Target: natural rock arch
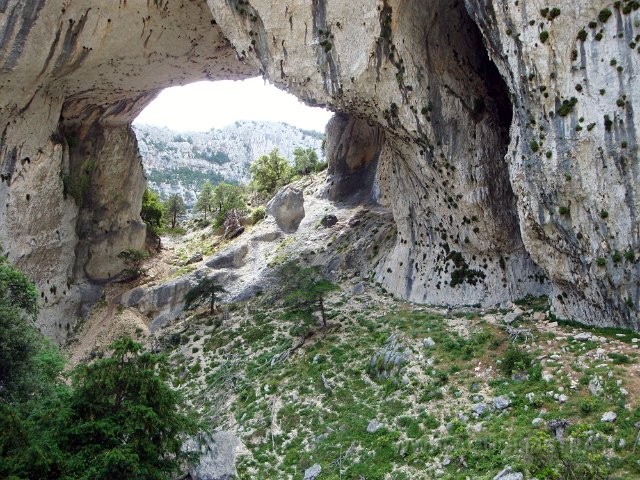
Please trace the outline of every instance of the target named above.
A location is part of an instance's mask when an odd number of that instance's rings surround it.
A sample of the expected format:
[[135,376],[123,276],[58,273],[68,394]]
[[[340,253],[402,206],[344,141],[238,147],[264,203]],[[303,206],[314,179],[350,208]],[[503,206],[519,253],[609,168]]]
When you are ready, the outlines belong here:
[[[39,282],[48,308],[41,322],[49,334],[60,337],[68,310],[100,292],[95,285],[108,280],[119,268],[113,257],[126,246],[140,246],[143,233],[136,210],[140,202],[142,174],[129,123],[162,87],[200,79],[242,78],[259,73],[311,104],[325,105],[343,114],[330,141],[336,161],[331,169],[338,187],[359,178],[354,165],[375,163],[375,175],[366,175],[376,200],[392,208],[398,228],[398,241],[375,275],[395,294],[420,302],[494,303],[548,291],[548,277],[558,313],[585,321],[637,327],[638,265],[596,267],[594,259],[617,250],[637,252],[637,148],[633,99],[628,99],[624,128],[615,123],[615,132],[636,155],[621,165],[608,128],[595,121],[592,136],[568,135],[579,121],[572,112],[566,119],[548,114],[577,84],[572,61],[581,62],[591,90],[606,77],[594,60],[564,50],[583,51],[575,32],[604,1],[576,0],[581,7],[563,13],[562,22],[540,19],[539,8],[505,2],[393,0],[350,2],[325,0],[277,2],[262,0],[146,0],[46,2],[8,0],[0,4],[0,120],[1,124],[0,245]],[[604,40],[605,48],[617,48],[630,73],[621,73],[620,90],[634,90],[637,59],[621,47],[635,32],[633,18],[615,13],[622,40]],[[556,179],[569,164],[581,174],[574,185],[581,198],[570,219],[557,217],[556,207],[576,195]],[[587,159],[598,152],[618,193],[609,194],[605,183],[589,186],[585,179],[599,172]],[[626,200],[614,226],[593,217],[597,205],[614,205],[621,195]],[[352,161],[344,155],[356,148],[370,134],[376,147],[364,159]],[[532,152],[532,121],[544,128],[547,154]],[[577,104],[587,114],[601,116],[601,107],[589,97]],[[553,33],[546,44],[539,43],[539,23]],[[541,96],[542,86],[554,96]]]

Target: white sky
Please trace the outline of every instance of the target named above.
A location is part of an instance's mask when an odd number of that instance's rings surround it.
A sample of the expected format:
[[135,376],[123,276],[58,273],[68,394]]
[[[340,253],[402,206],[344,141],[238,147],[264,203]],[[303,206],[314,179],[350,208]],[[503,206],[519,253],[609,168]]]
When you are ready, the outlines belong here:
[[241,81],[196,82],[185,86],[171,87],[164,90],[141,113],[135,120],[134,124],[144,124],[165,127],[178,131],[207,131],[213,128],[220,128],[239,120],[274,121],[284,122],[299,128],[317,130],[323,133],[326,124],[333,113],[323,109],[308,107],[299,101],[296,97],[276,88],[270,84],[264,82],[262,78],[254,78]]

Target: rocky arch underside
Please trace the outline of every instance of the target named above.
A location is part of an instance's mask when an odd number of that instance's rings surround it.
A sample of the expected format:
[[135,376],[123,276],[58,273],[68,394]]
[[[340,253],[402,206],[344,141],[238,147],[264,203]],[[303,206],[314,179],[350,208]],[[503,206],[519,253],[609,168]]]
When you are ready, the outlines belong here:
[[[122,269],[115,255],[125,248],[142,246],[145,231],[138,214],[144,180],[130,121],[163,87],[203,79],[238,79],[260,74],[312,105],[324,105],[339,113],[327,128],[330,163],[329,194],[336,198],[372,199],[392,209],[398,230],[398,242],[376,267],[376,277],[392,292],[419,303],[490,304],[551,291],[557,313],[589,323],[638,327],[638,265],[632,261],[611,260],[615,252],[638,252],[637,145],[633,112],[638,100],[623,93],[633,91],[638,59],[624,42],[638,34],[639,13],[616,11],[604,29],[612,35],[603,41],[577,39],[576,33],[609,3],[580,0],[556,22],[540,17],[544,2],[473,1],[364,0],[360,2],[236,0],[132,0],[116,2],[0,1],[0,174],[0,243],[9,256],[39,282],[45,307],[40,321],[47,334],[62,339],[80,305],[94,301],[102,285]],[[617,75],[617,91],[592,96],[613,75],[596,60],[615,53],[625,69]],[[553,115],[563,100],[575,95],[578,80],[584,93],[566,116]],[[624,110],[614,110],[616,99],[625,95]],[[584,116],[595,126],[576,130]],[[608,111],[616,122],[604,125],[602,116]],[[547,42],[540,42],[541,29],[550,34]],[[606,209],[613,214],[606,219],[597,213]]]

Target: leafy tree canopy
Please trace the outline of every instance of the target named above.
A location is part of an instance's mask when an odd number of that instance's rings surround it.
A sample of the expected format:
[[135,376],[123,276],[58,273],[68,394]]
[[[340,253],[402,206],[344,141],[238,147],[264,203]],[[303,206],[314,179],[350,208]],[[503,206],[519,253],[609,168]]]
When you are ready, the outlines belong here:
[[55,390],[21,404],[0,404],[0,426],[5,434],[0,439],[0,478],[105,480],[119,478],[143,480],[152,479],[170,480],[185,460],[193,458],[193,454],[183,452],[182,444],[186,437],[197,433],[199,425],[192,413],[181,410],[181,396],[167,385],[167,364],[164,357],[144,351],[141,346],[129,338],[121,338],[109,347],[112,352],[110,356],[76,368],[71,375],[71,386],[59,382]]
[[317,154],[313,148],[306,148],[296,147],[293,152],[294,156],[294,165],[293,170],[296,175],[307,175],[319,171],[321,164],[319,161]]
[[63,358],[58,349],[49,343],[32,324],[37,311],[35,286],[5,259],[0,257],[0,433],[0,478],[40,480],[51,479],[163,479],[170,480],[184,460],[192,456],[182,451],[182,443],[186,436],[195,434],[199,426],[192,414],[181,409],[181,396],[167,384],[168,366],[165,357],[144,351],[140,345],[125,337],[110,345],[111,355],[90,364],[78,366],[71,374],[71,385],[62,381]]
[[269,154],[260,156],[250,167],[250,172],[252,179],[252,183],[259,192],[270,195],[273,195],[279,187],[285,185],[291,180],[292,172],[291,168],[285,157],[281,156],[277,148],[272,150]]
[[158,194],[149,188],[146,188],[143,195],[141,211],[140,215],[145,224],[154,232],[162,226],[164,212],[164,208]]
[[41,364],[41,354],[47,344],[33,325],[38,311],[37,296],[37,290],[25,275],[13,267],[4,257],[0,256],[0,400],[11,401],[28,397],[36,391],[41,380],[40,375],[45,373]]
[[240,186],[224,182],[220,183],[213,189],[212,200],[216,214],[216,224],[221,225],[229,212],[234,209],[239,210],[245,210],[246,206],[244,194],[244,189]]
[[67,465],[68,470],[77,478],[98,479],[124,478],[131,479],[161,479],[176,471],[186,454],[181,449],[186,434],[195,434],[198,426],[194,419],[179,410],[181,398],[166,382],[168,373],[166,359],[159,355],[144,351],[141,346],[129,338],[122,338],[111,345],[112,355],[91,364],[79,366],[72,375],[72,392],[69,398],[66,447],[72,455]]
[[22,273],[13,267],[5,257],[0,256],[0,305],[11,308],[15,308],[19,309],[32,318],[35,318],[38,311],[37,298],[37,291],[34,284]]

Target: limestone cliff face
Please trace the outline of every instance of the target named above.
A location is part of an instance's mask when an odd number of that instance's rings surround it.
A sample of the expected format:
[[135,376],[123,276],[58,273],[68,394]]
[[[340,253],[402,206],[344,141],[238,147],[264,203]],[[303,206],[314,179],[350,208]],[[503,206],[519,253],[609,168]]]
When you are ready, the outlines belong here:
[[[359,2],[254,0],[67,2],[9,0],[0,4],[0,111],[2,179],[0,186],[0,244],[45,287],[50,283],[88,281],[93,284],[108,279],[110,262],[123,246],[139,244],[142,233],[137,212],[141,183],[136,181],[138,163],[128,124],[161,87],[203,78],[240,78],[257,72],[311,104],[321,104],[343,114],[329,130],[335,198],[349,196],[343,185],[367,188],[366,195],[391,208],[398,228],[398,242],[376,269],[376,277],[397,295],[420,302],[495,303],[530,294],[551,293],[557,313],[585,322],[638,327],[638,209],[637,107],[640,15],[635,2],[576,0],[556,6],[540,1],[363,0]],[[65,194],[65,174],[73,177],[79,169],[84,188],[82,202]],[[121,204],[106,203],[114,182],[124,190]],[[372,135],[366,155],[359,155],[364,136]],[[43,318],[48,327],[60,320]],[[370,172],[358,176],[358,165]]]
[[513,99],[514,115],[507,158],[511,182],[518,199],[518,213],[525,246],[552,281],[554,304],[560,316],[576,318],[587,323],[625,325],[636,329],[640,328],[638,308],[640,290],[639,235],[638,208],[640,204],[637,131],[639,124],[634,112],[640,108],[638,73],[640,69],[640,10],[637,2],[575,1],[555,9],[543,2],[523,2],[516,8],[502,1],[493,5],[477,1],[467,1],[469,10],[481,28],[492,57],[506,80]]

